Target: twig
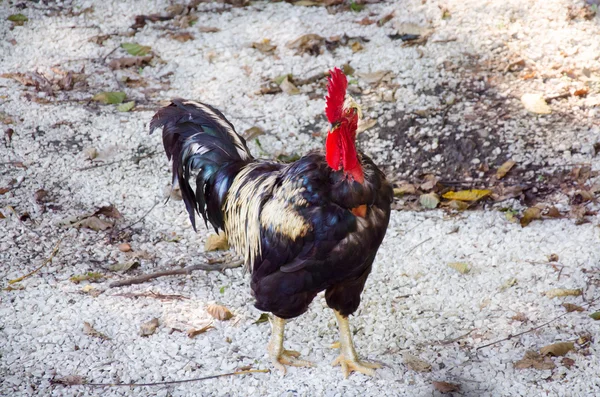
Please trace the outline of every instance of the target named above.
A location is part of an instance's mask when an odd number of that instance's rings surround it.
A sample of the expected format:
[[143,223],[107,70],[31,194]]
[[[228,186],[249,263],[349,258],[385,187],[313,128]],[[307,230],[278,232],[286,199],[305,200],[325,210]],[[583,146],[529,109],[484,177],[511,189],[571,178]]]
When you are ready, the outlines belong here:
[[106,162],[84,167],[77,169],[77,171],[84,171],[97,168],[104,167],[110,165],[116,164],[127,161],[131,160],[134,161],[139,161],[143,159],[149,158],[153,156],[158,153],[155,151],[139,156],[135,156],[128,158]]
[[110,234],[109,240],[111,240],[112,242],[113,236],[117,236],[124,231],[130,229],[134,226],[139,223],[147,217],[159,203],[159,201],[156,201],[151,208],[146,211],[140,218],[124,227],[117,230],[113,230]]
[[156,278],[165,276],[190,274],[192,272],[197,270],[212,271],[220,271],[226,269],[239,267],[243,264],[243,260],[240,260],[218,265],[211,265],[206,263],[189,266],[179,269],[161,271],[136,277],[114,282],[108,285],[111,288],[143,283]]
[[[540,325],[514,335],[510,334],[505,338],[477,347],[475,351],[503,342],[510,340],[513,338],[535,331],[546,326],[572,312],[567,312],[564,313]],[[600,299],[600,298],[596,298],[588,303],[588,309],[596,300]]]
[[52,260],[57,253],[59,249],[59,247],[62,241],[62,237],[61,239],[59,239],[50,255],[42,264],[42,265],[37,268],[29,273],[16,279],[10,280],[7,282],[10,284],[14,284],[19,282],[31,276],[36,273],[52,261]]
[[123,386],[132,387],[151,386],[155,386],[176,384],[193,382],[212,379],[237,375],[243,375],[255,373],[268,373],[271,371],[267,369],[263,369],[259,370],[254,370],[238,371],[234,372],[208,376],[197,378],[186,379],[173,381],[169,381],[149,383],[126,383],[116,384],[90,383],[82,384],[79,386],[106,387],[118,387]]
[[417,248],[426,242],[432,239],[432,237],[428,237],[428,238],[419,243],[408,251],[406,255],[408,255],[414,251]]
[[130,298],[137,298],[144,297],[153,298],[161,300],[178,300],[191,299],[185,296],[176,294],[172,295],[166,295],[158,293],[152,292],[148,292],[144,293],[129,293],[115,294],[111,296],[116,296]]

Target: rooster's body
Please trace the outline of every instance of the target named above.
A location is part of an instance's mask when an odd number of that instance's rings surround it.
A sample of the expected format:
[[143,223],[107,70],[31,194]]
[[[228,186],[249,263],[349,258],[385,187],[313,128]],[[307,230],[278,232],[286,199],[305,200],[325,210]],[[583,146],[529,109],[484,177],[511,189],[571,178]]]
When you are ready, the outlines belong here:
[[[166,153],[173,162],[173,175],[180,187],[191,222],[195,227],[195,211],[216,229],[224,230],[231,245],[244,258],[252,273],[251,285],[257,308],[274,314],[273,333],[268,350],[275,365],[286,372],[284,365],[311,365],[307,361],[299,360],[297,352],[283,350],[283,331],[285,320],[302,315],[319,292],[325,290],[327,304],[335,311],[341,330],[341,356],[336,362],[342,365],[346,376],[353,370],[371,374],[376,365],[359,361],[353,347],[346,318],[359,307],[361,293],[371,269],[377,250],[383,239],[389,221],[392,190],[384,175],[367,156],[353,149],[359,112],[357,104],[345,99],[346,77],[337,68],[331,72],[327,104],[327,115],[332,125],[325,152],[313,152],[290,164],[253,159],[244,141],[219,111],[202,103],[178,100],[158,111],[151,124],[151,130],[163,126],[163,140]],[[195,191],[188,185],[192,170],[197,170]]]

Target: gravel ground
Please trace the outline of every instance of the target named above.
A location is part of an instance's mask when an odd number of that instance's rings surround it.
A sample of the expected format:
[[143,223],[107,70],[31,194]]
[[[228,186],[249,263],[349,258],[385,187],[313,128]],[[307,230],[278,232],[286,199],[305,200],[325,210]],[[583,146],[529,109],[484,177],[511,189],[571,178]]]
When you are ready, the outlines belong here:
[[[2,285],[41,266],[59,243],[53,262],[0,294],[0,395],[112,396],[263,395],[426,396],[441,395],[431,382],[442,381],[460,385],[460,396],[587,396],[600,394],[598,324],[588,314],[599,310],[600,248],[598,217],[592,213],[584,225],[569,219],[535,221],[524,229],[496,211],[472,211],[463,213],[395,211],[357,314],[351,320],[359,353],[384,365],[372,378],[355,373],[344,381],[340,370],[329,365],[337,353],[328,347],[338,338],[335,320],[320,295],[307,314],[289,323],[286,344],[319,365],[314,368],[291,368],[283,379],[276,372],[234,376],[196,382],[135,388],[68,386],[53,383],[68,376],[80,376],[90,383],[147,383],[195,378],[247,368],[271,369],[265,348],[270,330],[267,323],[255,324],[261,313],[253,307],[246,275],[241,268],[158,279],[138,285],[110,289],[109,283],[129,276],[202,263],[218,254],[204,253],[205,227],[194,234],[180,201],[163,202],[168,192],[169,168],[158,136],[147,136],[148,121],[163,101],[175,96],[202,100],[223,110],[240,132],[257,125],[266,133],[250,143],[253,153],[266,157],[300,154],[322,145],[324,90],[322,82],[300,86],[300,95],[258,93],[265,82],[288,72],[301,79],[345,62],[357,71],[355,90],[367,116],[378,123],[360,136],[361,144],[396,180],[430,172],[467,181],[480,177],[480,163],[495,167],[511,157],[525,173],[535,168],[549,174],[581,164],[600,170],[596,152],[600,137],[599,16],[588,18],[580,11],[583,1],[417,1],[371,3],[359,12],[261,2],[245,8],[200,4],[193,26],[182,28],[186,17],[149,23],[135,31],[131,27],[137,14],[166,13],[169,1],[146,1],[0,3],[0,21],[20,11],[30,19],[22,26],[0,23],[0,74],[34,72],[59,79],[65,70],[87,74],[85,83],[74,81],[71,91],[61,90],[59,83],[24,86],[13,78],[0,78],[0,124],[15,131],[0,148],[0,187],[9,189],[0,196],[0,276]],[[299,54],[285,44],[305,34],[363,36],[361,52],[344,45],[317,55]],[[556,342],[575,342],[565,357],[552,357],[553,369],[513,368],[525,353]],[[123,214],[113,229],[104,232],[64,225],[111,203]],[[108,61],[128,55],[117,47],[125,41],[151,46],[156,56],[147,66],[110,70]],[[137,107],[129,113],[89,100],[96,92],[124,90]],[[213,321],[214,328],[191,339],[185,332],[212,322],[206,308],[214,302],[229,307],[235,315],[230,321]],[[541,116],[526,112],[519,99],[523,93],[538,93],[547,98],[553,114]],[[428,42],[408,47],[388,35],[429,30]],[[91,272],[103,274],[98,283],[73,283],[69,278]],[[278,49],[267,55],[249,45],[268,37]],[[140,337],[141,324],[158,317],[159,327],[151,336]],[[551,298],[545,293],[555,289],[581,289],[581,295]],[[382,26],[355,23],[369,17],[376,21],[394,10],[393,18]],[[110,267],[134,260],[141,265],[124,275]],[[373,72],[392,71],[380,84],[369,84]],[[487,347],[477,348],[554,320],[550,324]],[[467,262],[471,271],[463,275],[447,265]],[[564,302],[579,305],[586,310],[565,314]],[[83,332],[85,321],[109,340]],[[557,197],[557,207],[567,209],[569,197]],[[121,252],[117,245],[129,243],[134,253]],[[192,34],[192,40],[172,38],[183,31]],[[88,39],[110,34],[101,45]],[[427,362],[422,372],[412,356]],[[585,88],[588,95],[568,95]]]

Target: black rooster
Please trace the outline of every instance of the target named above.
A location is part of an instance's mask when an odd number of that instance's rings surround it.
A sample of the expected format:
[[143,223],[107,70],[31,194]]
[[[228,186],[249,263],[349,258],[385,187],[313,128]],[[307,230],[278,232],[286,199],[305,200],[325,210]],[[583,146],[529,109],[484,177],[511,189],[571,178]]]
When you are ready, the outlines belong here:
[[[216,229],[224,230],[231,245],[243,257],[252,274],[251,287],[258,309],[273,313],[272,330],[268,351],[275,367],[285,372],[285,365],[312,366],[310,362],[299,359],[299,353],[283,348],[285,320],[302,315],[318,293],[324,290],[327,304],[333,309],[340,329],[340,355],[332,364],[342,366],[345,378],[352,370],[371,375],[379,365],[360,361],[354,348],[347,317],[358,309],[363,289],[389,221],[393,192],[384,175],[370,158],[355,149],[356,130],[361,108],[346,94],[347,78],[339,69],[335,68],[330,73],[326,103],[326,114],[331,126],[328,133],[325,151],[311,152],[290,165],[255,159],[250,153],[244,140],[220,111],[206,104],[178,99],[157,112],[150,124],[151,132],[162,126],[164,147],[168,158],[172,160],[173,178],[179,185],[191,222],[195,226],[195,211]],[[197,171],[195,191],[188,182],[193,171]]]

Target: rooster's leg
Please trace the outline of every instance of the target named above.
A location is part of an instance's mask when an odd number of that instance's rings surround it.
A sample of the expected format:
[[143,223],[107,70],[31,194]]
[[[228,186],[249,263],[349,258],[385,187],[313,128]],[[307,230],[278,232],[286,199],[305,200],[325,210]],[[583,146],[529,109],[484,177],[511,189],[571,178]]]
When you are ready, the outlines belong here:
[[275,316],[271,319],[272,333],[268,346],[268,352],[274,366],[281,371],[284,376],[286,372],[286,365],[311,367],[313,363],[305,360],[299,359],[300,353],[296,351],[284,349],[283,345],[284,337],[285,319]]
[[359,360],[353,344],[352,337],[347,316],[342,315],[338,311],[334,310],[335,315],[337,320],[340,332],[340,356],[332,362],[332,366],[341,365],[344,376],[346,379],[353,370],[368,375],[374,375],[374,369],[381,368],[381,365],[374,363],[367,362]]

